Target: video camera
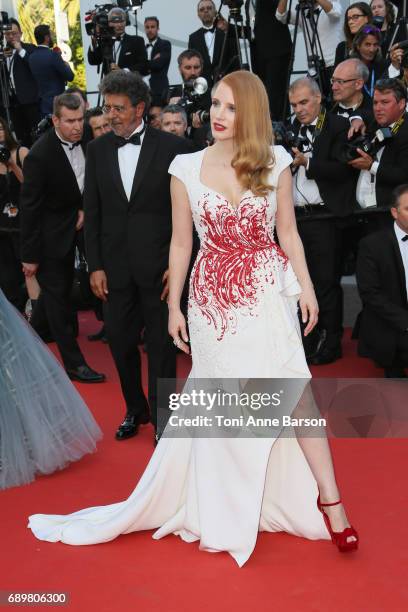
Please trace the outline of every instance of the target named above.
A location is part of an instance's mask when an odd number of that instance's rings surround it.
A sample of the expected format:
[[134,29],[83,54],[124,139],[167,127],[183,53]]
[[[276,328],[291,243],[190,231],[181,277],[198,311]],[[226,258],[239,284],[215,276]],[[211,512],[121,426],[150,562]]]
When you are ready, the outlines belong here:
[[384,145],[386,141],[391,139],[393,136],[391,129],[387,127],[377,129],[373,138],[367,135],[363,135],[359,134],[346,144],[345,148],[344,148],[341,161],[348,162],[358,158],[362,155],[356,150],[359,149],[374,158],[377,153]]
[[2,34],[7,31],[9,31],[13,28],[9,21],[9,16],[7,12],[5,11],[0,11],[0,33]]
[[99,42],[108,40],[112,45],[112,38],[114,35],[113,28],[108,25],[108,14],[111,9],[116,7],[116,4],[105,4],[103,5],[95,5],[95,8],[85,13],[85,29],[87,34],[94,37]]
[[207,80],[203,77],[199,77],[193,80],[187,81],[184,84],[184,95],[177,103],[177,105],[183,108],[187,115],[190,124],[191,120],[191,115],[195,113],[197,114],[202,124],[209,122],[210,114],[208,109],[202,108],[203,98],[208,89],[208,85]]
[[274,136],[274,144],[283,146],[289,153],[293,155],[292,148],[297,148],[300,152],[304,153],[310,149],[310,144],[308,139],[300,135],[296,135],[291,129],[287,128],[283,122],[279,121],[273,121],[272,124]]

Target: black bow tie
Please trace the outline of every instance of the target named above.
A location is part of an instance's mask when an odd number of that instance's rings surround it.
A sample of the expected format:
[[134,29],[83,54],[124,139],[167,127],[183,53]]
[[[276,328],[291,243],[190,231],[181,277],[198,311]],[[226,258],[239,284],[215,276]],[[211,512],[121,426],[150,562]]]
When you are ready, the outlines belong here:
[[302,125],[300,129],[300,132],[303,137],[307,137],[307,131],[308,131],[312,134],[314,134],[316,125]]
[[70,151],[71,150],[72,150],[76,147],[81,145],[82,143],[82,141],[78,141],[74,143],[71,143],[60,141],[62,145],[68,147]]
[[406,241],[408,240],[408,235],[405,235],[402,239],[401,237],[401,241],[405,242]]
[[146,46],[146,48],[154,47],[153,46],[153,44],[152,43],[148,43]]
[[216,26],[212,26],[211,28],[207,28],[203,27],[204,34],[208,32],[213,33],[215,32],[216,28]]
[[346,113],[350,115],[351,114],[355,111],[354,110],[353,108],[347,108],[340,106],[338,108],[338,113],[340,114]]
[[141,136],[144,132],[145,131],[145,127],[144,126],[143,130],[132,135],[131,137],[127,139],[120,136],[115,136],[115,142],[117,147],[119,148],[128,144],[139,145],[140,147],[141,143]]

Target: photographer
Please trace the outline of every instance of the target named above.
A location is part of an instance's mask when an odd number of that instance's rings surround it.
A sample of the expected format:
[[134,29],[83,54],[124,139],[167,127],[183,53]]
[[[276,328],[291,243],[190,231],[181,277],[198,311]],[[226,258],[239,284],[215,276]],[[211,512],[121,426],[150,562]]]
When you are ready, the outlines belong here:
[[32,130],[37,124],[40,118],[39,111],[39,101],[37,85],[30,68],[29,63],[29,57],[37,47],[31,44],[21,42],[22,34],[19,23],[14,19],[9,20],[10,29],[5,31],[4,34],[6,45],[4,49],[4,55],[6,59],[10,90],[9,93],[10,113],[15,133],[20,142],[26,146],[31,146],[32,142],[31,135]]
[[169,87],[168,99],[168,103],[172,105],[175,104],[182,106],[187,114],[189,126],[189,136],[194,142],[197,148],[207,147],[209,127],[209,112],[211,105],[211,93],[209,88],[202,95],[196,92],[195,83],[202,73],[203,61],[199,52],[192,50],[185,50],[178,57],[178,64],[183,84]]
[[392,198],[392,193],[395,188],[406,182],[408,174],[408,126],[406,110],[407,94],[406,87],[397,79],[381,79],[375,84],[373,105],[375,122],[368,131],[368,138],[370,145],[370,152],[365,152],[362,148],[358,149],[359,157],[349,162],[350,166],[360,171],[356,193],[357,201],[361,208],[370,213],[366,218],[369,231],[386,226],[390,223],[389,208]]
[[294,191],[294,200],[299,233],[303,243],[308,266],[319,304],[319,325],[314,339],[316,344],[305,346],[309,362],[314,365],[331,363],[341,357],[342,317],[343,312],[342,293],[340,282],[341,269],[340,260],[342,231],[347,218],[353,211],[355,199],[355,174],[352,168],[339,161],[346,143],[349,123],[346,119],[327,112],[321,105],[322,97],[317,83],[309,78],[300,78],[292,83],[289,89],[289,100],[296,117],[293,127],[295,134],[302,136],[303,147],[293,147]]
[[[325,0],[300,0],[301,10],[307,10],[306,18],[313,17],[316,24],[317,32],[323,54],[323,59],[325,63],[327,82],[331,76],[335,60],[335,56],[336,48],[342,37],[342,7],[340,2],[336,0]],[[281,23],[287,23],[294,24],[296,16],[295,10],[292,9],[289,15],[287,7],[289,0],[279,0],[276,17]],[[302,21],[299,19],[299,28],[302,28]]]
[[[221,27],[217,27],[218,22],[217,18],[217,10],[213,0],[199,0],[197,7],[197,13],[198,17],[202,23],[202,27],[190,34],[188,42],[188,49],[198,51],[203,59],[202,76],[208,81],[210,89],[211,88],[221,68],[220,63],[225,36],[229,36]],[[229,46],[228,43],[226,49],[227,52],[223,62],[223,68],[228,68],[231,58]]]
[[22,169],[24,160],[28,152],[27,148],[19,146],[11,133],[6,121],[0,117],[0,286],[9,301],[17,308],[22,311],[24,307],[24,297],[22,289],[24,278],[21,268],[20,251],[20,223],[19,212],[20,186],[23,181],[23,174]]
[[357,132],[361,129],[362,125],[366,126],[372,123],[373,117],[372,105],[370,99],[363,94],[363,89],[369,78],[369,70],[365,64],[356,58],[351,58],[340,63],[335,69],[331,80],[334,105],[332,112],[348,119],[353,127],[353,131]]
[[122,9],[118,7],[114,7],[109,12],[107,17],[108,21],[108,28],[106,32],[103,26],[97,23],[95,25],[95,33],[91,38],[92,44],[88,50],[88,61],[90,65],[100,66],[104,61],[103,73],[107,73],[112,70],[123,69],[140,72],[142,74],[147,74],[147,56],[143,38],[139,36],[132,36],[125,33],[126,23],[126,12]]

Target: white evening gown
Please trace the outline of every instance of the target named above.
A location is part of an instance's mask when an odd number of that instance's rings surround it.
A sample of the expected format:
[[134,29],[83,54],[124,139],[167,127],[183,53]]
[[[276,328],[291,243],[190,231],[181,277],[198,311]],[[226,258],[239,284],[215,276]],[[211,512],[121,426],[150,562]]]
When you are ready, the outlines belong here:
[[[38,514],[30,517],[29,526],[38,539],[75,545],[93,544],[110,541],[120,535],[139,530],[157,529],[152,537],[157,539],[172,533],[189,542],[200,540],[200,549],[214,552],[227,550],[241,567],[253,552],[259,530],[282,531],[312,539],[329,539],[322,517],[316,506],[317,486],[296,438],[261,439],[179,438],[161,438],[141,479],[128,499],[111,505],[89,508],[64,516]],[[168,171],[182,180],[188,191],[195,226],[200,237],[201,247],[191,275],[189,303],[189,326],[193,365],[189,378],[309,378],[310,374],[305,359],[297,316],[297,301],[300,288],[289,261],[272,239],[276,210],[276,191],[271,191],[267,197],[256,197],[250,192],[244,193],[237,210],[221,195],[200,182],[200,171],[205,150],[196,153],[176,156]],[[269,182],[276,187],[280,172],[291,164],[291,158],[280,145],[274,148],[275,162]]]

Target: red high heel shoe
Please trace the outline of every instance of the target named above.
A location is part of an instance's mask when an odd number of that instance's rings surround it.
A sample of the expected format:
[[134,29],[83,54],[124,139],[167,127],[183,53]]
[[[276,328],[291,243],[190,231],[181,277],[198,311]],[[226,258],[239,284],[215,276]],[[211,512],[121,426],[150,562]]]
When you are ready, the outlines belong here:
[[[320,500],[320,493],[317,500],[317,506],[319,510],[323,515],[324,521],[332,540],[332,543],[335,544],[340,552],[350,552],[358,549],[359,536],[356,530],[352,527],[347,527],[341,532],[336,532],[332,530],[330,520],[323,507],[339,505],[341,500],[331,503],[322,503]],[[346,539],[352,536],[356,539],[349,541]]]

